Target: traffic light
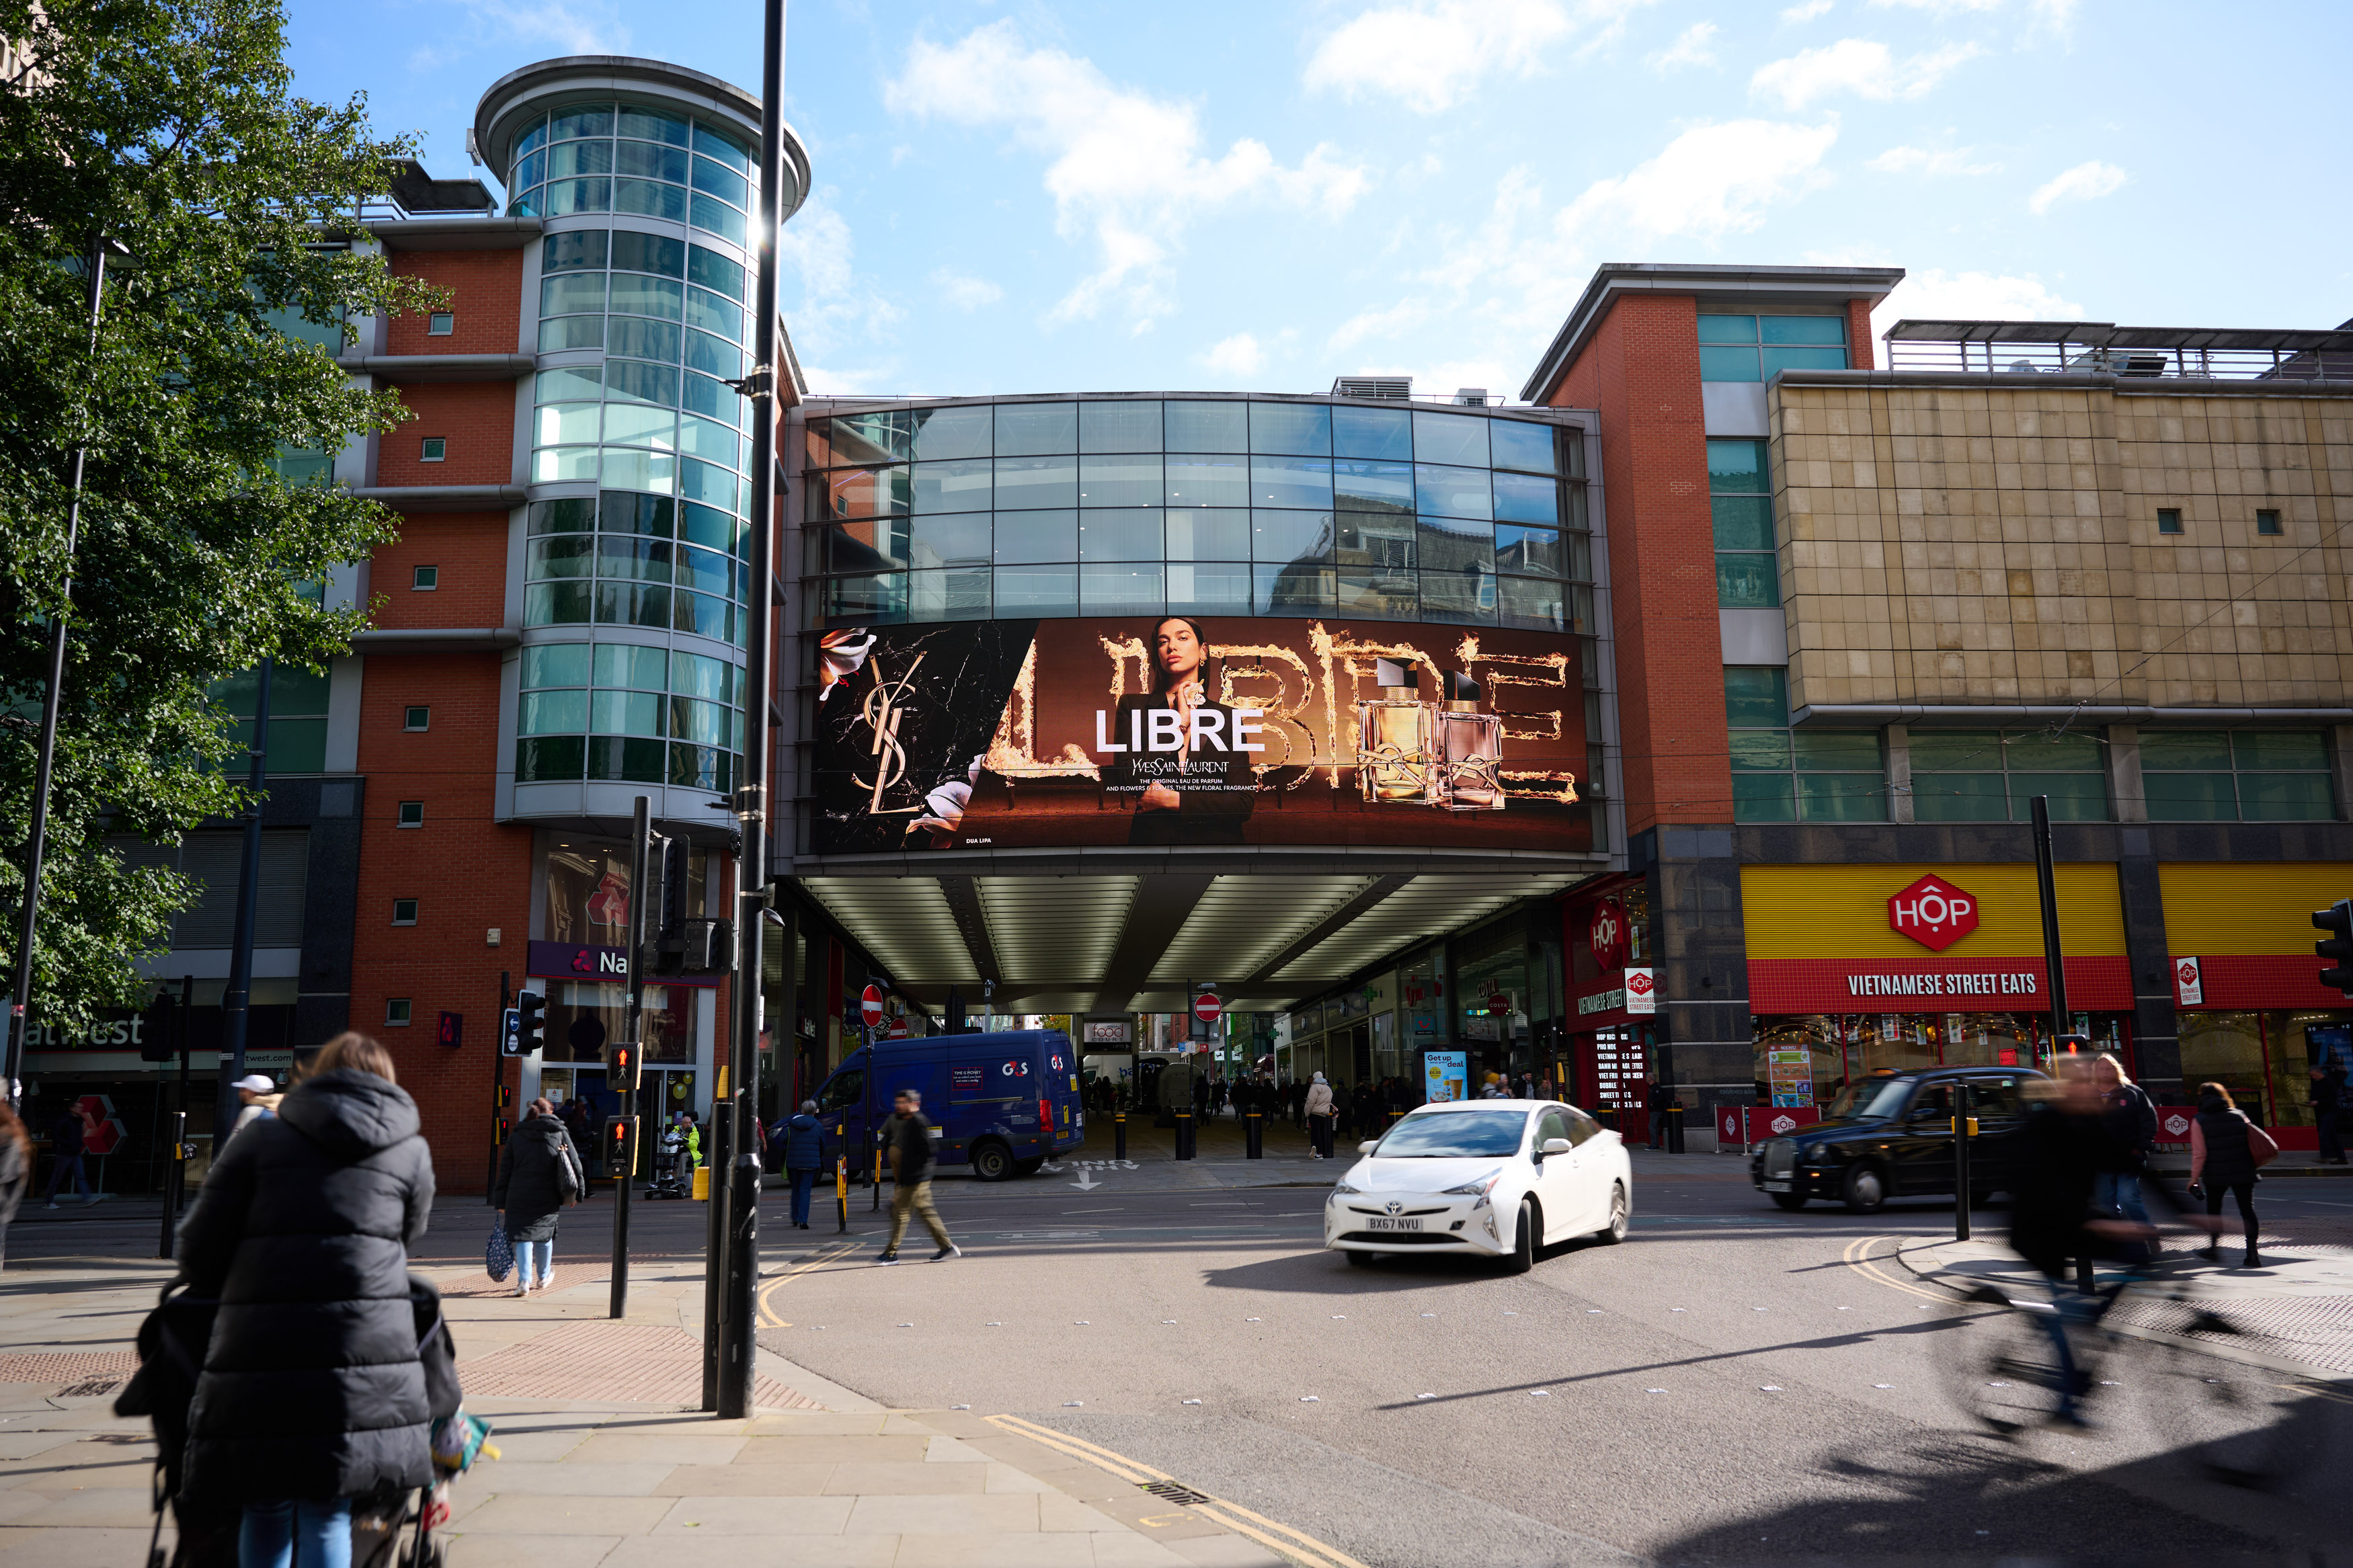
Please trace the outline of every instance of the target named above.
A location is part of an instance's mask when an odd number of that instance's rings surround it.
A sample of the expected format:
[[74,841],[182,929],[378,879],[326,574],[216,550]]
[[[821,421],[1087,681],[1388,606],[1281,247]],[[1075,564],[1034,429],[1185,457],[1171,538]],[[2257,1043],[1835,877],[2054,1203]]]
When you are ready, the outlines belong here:
[[545,1045],[545,997],[542,994],[524,992],[518,995],[517,1054],[529,1055],[538,1053]]
[[614,1116],[607,1118],[600,1144],[605,1175],[625,1181],[634,1169],[634,1151],[632,1142],[634,1118]]
[[2315,954],[2332,963],[2318,973],[2319,983],[2353,996],[2353,900],[2340,900],[2329,909],[2312,912],[2310,919],[2315,928],[2333,933],[2330,938],[2315,943]]
[[641,1065],[639,1046],[633,1042],[608,1041],[605,1048],[607,1088],[613,1091],[633,1099],[638,1089]]
[[731,973],[734,964],[733,922],[695,915],[691,883],[693,847],[688,839],[649,835],[648,854],[649,877],[656,898],[648,911],[655,928],[649,934],[652,952],[645,971],[660,976],[698,976]]

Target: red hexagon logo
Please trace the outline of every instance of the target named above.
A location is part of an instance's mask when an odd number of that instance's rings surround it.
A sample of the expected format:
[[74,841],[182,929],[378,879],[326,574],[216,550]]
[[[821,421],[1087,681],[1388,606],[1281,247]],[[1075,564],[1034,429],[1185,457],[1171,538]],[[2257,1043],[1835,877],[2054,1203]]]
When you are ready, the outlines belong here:
[[1891,928],[1935,952],[1942,952],[1977,930],[1979,911],[1974,896],[1936,876],[1924,876],[1887,900]]
[[84,1149],[87,1153],[101,1156],[112,1152],[123,1141],[126,1135],[123,1124],[115,1114],[110,1096],[94,1094],[79,1097],[72,1108],[82,1121],[84,1129]]

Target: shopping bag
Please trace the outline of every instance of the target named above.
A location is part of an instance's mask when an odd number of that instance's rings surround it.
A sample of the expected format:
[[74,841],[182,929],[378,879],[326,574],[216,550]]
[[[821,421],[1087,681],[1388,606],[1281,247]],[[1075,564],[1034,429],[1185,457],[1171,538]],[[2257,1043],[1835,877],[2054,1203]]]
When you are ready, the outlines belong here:
[[514,1256],[511,1243],[501,1225],[495,1223],[486,1244],[485,1265],[488,1275],[493,1282],[502,1283],[514,1267]]

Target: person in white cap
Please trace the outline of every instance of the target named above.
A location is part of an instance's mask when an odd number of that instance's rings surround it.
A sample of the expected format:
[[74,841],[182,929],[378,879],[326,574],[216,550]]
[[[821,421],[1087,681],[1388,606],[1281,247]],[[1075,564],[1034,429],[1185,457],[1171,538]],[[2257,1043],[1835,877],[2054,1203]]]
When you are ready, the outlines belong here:
[[235,1081],[242,1107],[231,1129],[232,1137],[255,1121],[274,1117],[282,1096],[277,1089],[273,1079],[266,1075],[255,1073]]

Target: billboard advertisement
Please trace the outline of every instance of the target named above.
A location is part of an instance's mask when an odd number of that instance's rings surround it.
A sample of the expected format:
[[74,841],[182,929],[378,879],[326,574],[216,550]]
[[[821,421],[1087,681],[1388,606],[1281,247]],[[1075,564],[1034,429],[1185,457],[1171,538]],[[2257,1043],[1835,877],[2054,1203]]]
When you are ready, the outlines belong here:
[[1490,627],[1334,624],[1319,619],[1138,618],[1016,620],[831,630],[819,642],[812,843],[818,854],[1083,846],[1278,845],[1590,849],[1592,825],[1577,786],[1585,766],[1584,684],[1575,641],[1556,634]]

